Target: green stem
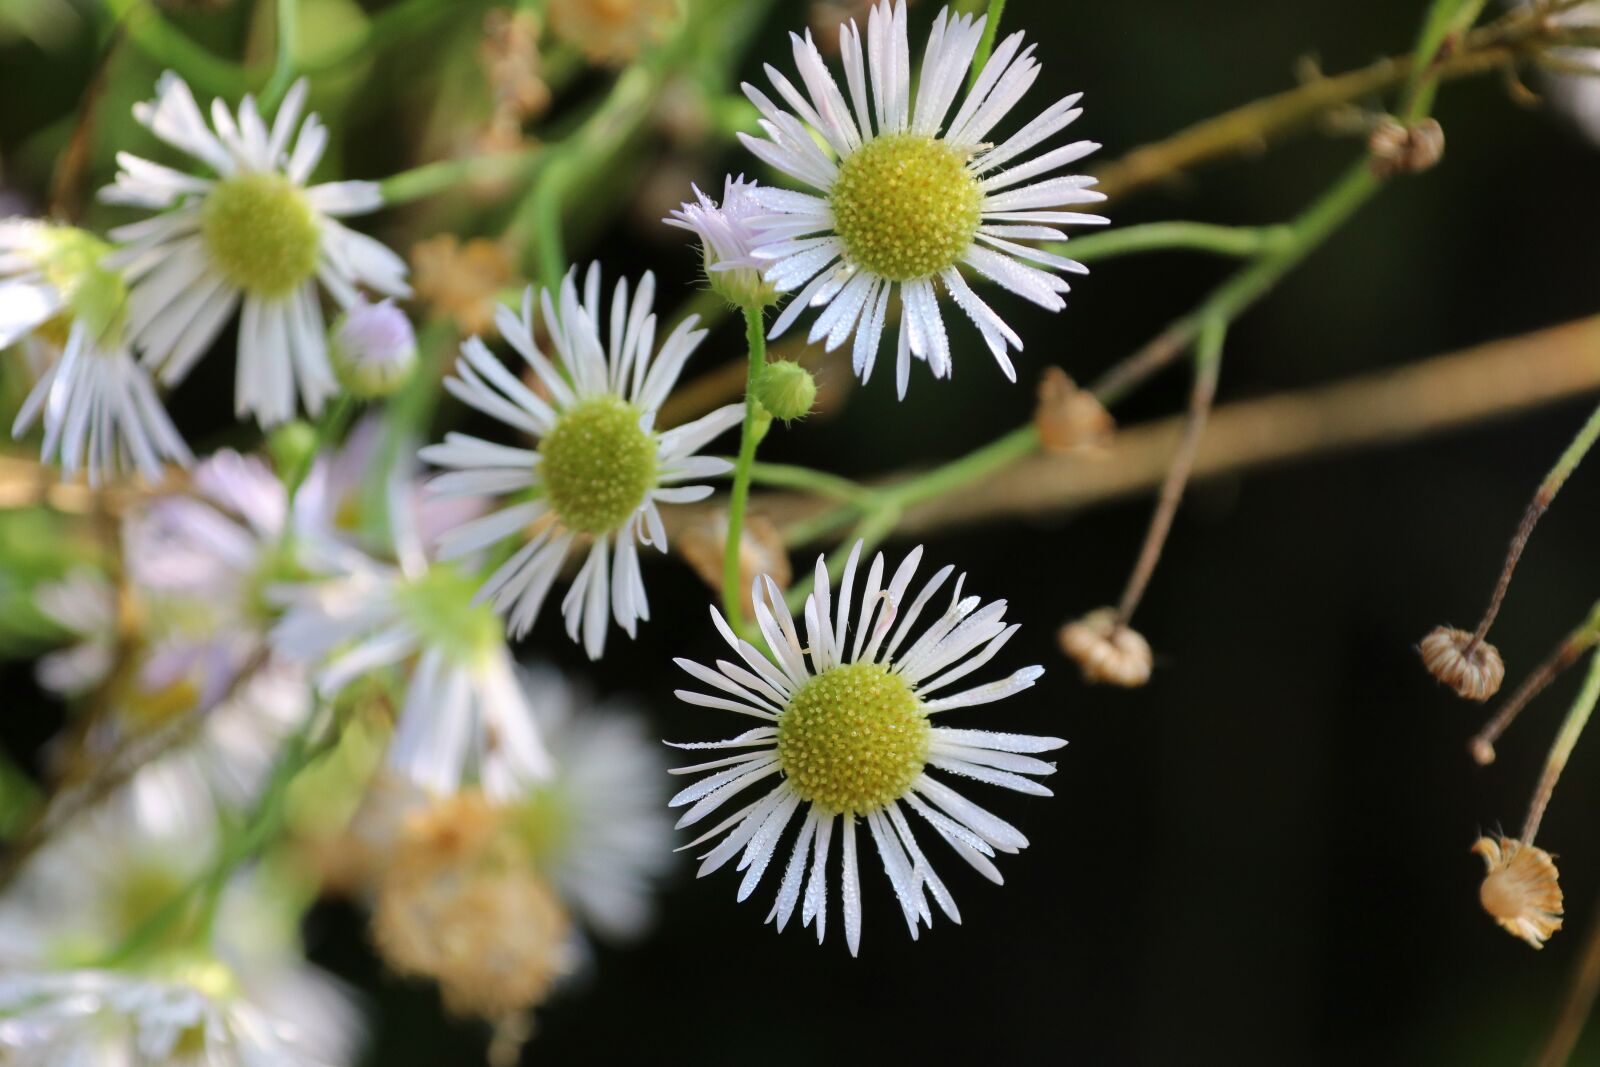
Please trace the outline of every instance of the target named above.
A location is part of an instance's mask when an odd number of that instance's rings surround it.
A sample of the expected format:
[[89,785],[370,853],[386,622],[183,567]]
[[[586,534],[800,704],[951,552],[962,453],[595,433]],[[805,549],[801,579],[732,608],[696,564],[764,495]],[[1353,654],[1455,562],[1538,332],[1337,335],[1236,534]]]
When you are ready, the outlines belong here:
[[1600,653],[1591,654],[1589,670],[1582,687],[1570,708],[1559,732],[1548,754],[1545,767],[1531,801],[1520,838],[1524,846],[1532,845],[1543,816],[1558,780],[1600,696]]
[[1237,227],[1182,221],[1164,221],[1124,227],[1074,238],[1070,241],[1046,243],[1043,247],[1050,251],[1085,263],[1156,251],[1191,250],[1225,256],[1247,258],[1282,249],[1293,242],[1293,230],[1290,226]]
[[756,391],[765,366],[765,329],[762,308],[753,306],[744,309],[748,347],[748,367],[744,417],[739,451],[735,466],[729,506],[723,561],[722,594],[724,613],[737,632],[743,633],[746,626],[742,604],[740,556],[743,525],[757,446],[764,432],[761,422],[764,415],[756,398]]
[[294,51],[297,21],[297,0],[276,0],[275,57],[274,64],[270,77],[260,93],[262,108],[269,109],[275,107],[292,84],[295,74]]
[[[284,480],[290,510],[292,515],[294,499],[312,468],[316,458],[321,455],[342,436],[355,411],[356,401],[347,393],[342,393],[330,408],[326,410],[317,425],[313,445],[299,460]],[[285,523],[286,537],[292,527],[292,523]]]
[[181,74],[192,86],[205,92],[228,96],[238,95],[249,87],[249,77],[239,65],[220,58],[194,41],[174,26],[147,0],[107,0],[108,8],[140,51]]
[[531,199],[531,210],[537,246],[538,274],[542,285],[553,290],[559,284],[567,269],[562,228],[562,207],[573,166],[572,157],[565,155],[549,163],[536,185]]
[[307,63],[304,72],[313,74],[328,71],[365,56],[369,56],[393,38],[409,33],[422,33],[435,16],[451,12],[461,13],[462,9],[476,5],[458,0],[399,0],[401,1],[373,15],[362,34],[337,51]]
[[874,490],[849,479],[826,472],[800,466],[755,462],[751,468],[751,480],[753,484],[771,487],[806,491],[843,501],[870,504],[874,498]]
[[1435,100],[1440,82],[1437,65],[1442,50],[1451,38],[1468,32],[1484,8],[1486,0],[1434,0],[1428,11],[1416,46],[1399,117],[1406,124],[1415,123],[1428,115]]
[[1007,0],[989,0],[985,26],[971,64],[968,85],[969,90],[975,83],[991,54]]
[[532,171],[542,159],[542,151],[538,146],[506,153],[442,160],[420,165],[381,180],[378,184],[385,203],[391,205],[406,203],[457,189],[464,184],[521,178]]
[[1566,636],[1547,657],[1517,688],[1496,713],[1470,741],[1469,750],[1480,765],[1487,765],[1495,760],[1494,745],[1509,727],[1523,708],[1584,653],[1600,642],[1600,602],[1596,602],[1586,619]]

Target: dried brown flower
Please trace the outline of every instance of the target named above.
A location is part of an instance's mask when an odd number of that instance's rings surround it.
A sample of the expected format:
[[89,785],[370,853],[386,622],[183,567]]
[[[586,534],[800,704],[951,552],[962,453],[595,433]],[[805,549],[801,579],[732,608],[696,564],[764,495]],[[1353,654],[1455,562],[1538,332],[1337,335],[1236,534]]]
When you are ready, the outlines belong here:
[[1149,643],[1138,633],[1125,625],[1117,625],[1117,614],[1112,608],[1100,608],[1061,628],[1058,637],[1063,652],[1078,664],[1085,681],[1096,684],[1109,684],[1133,689],[1147,683],[1152,672],[1153,656]]
[[1082,449],[1103,449],[1108,445],[1115,430],[1115,420],[1093,394],[1081,388],[1059,367],[1051,366],[1046,369],[1039,382],[1034,422],[1042,447],[1051,452],[1064,452]]
[[[747,515],[743,526],[740,547],[740,588],[745,613],[752,614],[751,587],[755,576],[766,574],[782,589],[787,589],[792,580],[792,568],[781,535],[776,526],[762,515]],[[723,559],[729,519],[723,510],[704,514],[685,528],[675,541],[678,551],[707,585],[718,592],[722,587]]]
[[1444,136],[1441,125],[1434,119],[1427,118],[1408,126],[1386,116],[1373,129],[1368,142],[1374,173],[1386,178],[1404,174],[1417,174],[1430,169],[1438,163],[1444,151]]
[[433,305],[434,310],[453,318],[462,332],[484,335],[492,332],[497,293],[513,279],[511,259],[498,243],[484,238],[474,238],[462,244],[454,235],[442,234],[413,245],[411,253],[413,271],[412,282],[418,299]]
[[551,32],[582,50],[591,62],[613,65],[624,65],[636,58],[645,47],[662,39],[678,10],[677,0],[549,0],[548,13]]
[[411,817],[379,886],[372,927],[375,944],[388,965],[398,973],[426,977],[438,982],[446,1008],[456,1014],[498,1020],[528,1009],[543,1000],[556,980],[571,968],[570,921],[554,892],[535,871],[513,834],[502,833],[503,813],[479,793],[467,792],[438,802]]
[[1424,666],[1437,680],[1447,685],[1464,698],[1480,702],[1488,699],[1498,691],[1504,679],[1505,668],[1498,650],[1486,641],[1479,641],[1468,656],[1468,649],[1472,644],[1472,635],[1466,631],[1441,626],[1434,629],[1420,643],[1419,650]]
[[522,145],[522,123],[544,111],[552,96],[540,73],[539,46],[540,23],[533,13],[525,11],[511,12],[497,7],[484,16],[484,35],[479,47],[479,61],[490,91],[494,109],[480,146],[486,151],[509,150]]
[[1483,857],[1487,869],[1479,893],[1482,906],[1505,930],[1537,949],[1562,926],[1563,896],[1559,883],[1559,874],[1549,853],[1532,845],[1524,845],[1517,839],[1481,837],[1470,850]]

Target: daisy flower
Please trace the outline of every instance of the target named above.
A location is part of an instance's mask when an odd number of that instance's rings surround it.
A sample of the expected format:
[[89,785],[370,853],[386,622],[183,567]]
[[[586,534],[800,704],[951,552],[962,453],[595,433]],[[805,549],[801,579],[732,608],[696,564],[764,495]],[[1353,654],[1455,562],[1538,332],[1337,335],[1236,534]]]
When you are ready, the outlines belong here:
[[274,647],[285,657],[305,663],[323,662],[314,679],[318,692],[330,698],[352,682],[387,668],[409,668],[388,759],[389,766],[433,794],[453,795],[472,771],[486,794],[500,801],[521,794],[531,782],[548,777],[551,763],[524,692],[517,682],[501,624],[491,609],[477,601],[473,581],[450,564],[429,564],[405,523],[396,522],[401,566],[386,565],[351,549],[332,549],[329,557],[343,576],[282,591],[289,607],[271,636]]
[[973,322],[1007,377],[1016,380],[1008,349],[1022,350],[1022,340],[969,286],[963,267],[1051,311],[1061,310],[1069,286],[1051,271],[1086,272],[1081,264],[1022,242],[1066,239],[1059,225],[1107,222],[1103,217],[1065,209],[1102,200],[1090,176],[1059,176],[1030,182],[1089,155],[1099,145],[1082,140],[1022,161],[1026,154],[1078,118],[1080,93],[1061,99],[998,144],[988,139],[993,129],[1018,103],[1041,69],[1019,31],[997,46],[952,118],[945,120],[967,77],[986,19],[940,13],[934,22],[913,94],[905,3],[883,1],[869,15],[865,49],[854,20],[840,29],[848,103],[810,37],[790,35],[805,94],[769,64],[765,70],[790,112],[747,83],[743,90],[761,113],[765,139],[740,133],[741,141],[761,160],[817,192],[760,188],[751,195],[774,215],[752,255],[769,263],[764,277],[780,291],[799,289],[768,335],[780,336],[807,307],[822,307],[808,338],[833,351],[854,334],[853,366],[863,381],[870,375],[889,316],[890,296],[898,294],[897,389],[904,397],[912,356],[927,361],[936,378],[951,376],[950,349],[937,297],[940,287]]
[[522,671],[522,684],[544,735],[549,739],[554,770],[549,781],[534,788],[514,811],[513,822],[537,866],[547,872],[570,907],[591,927],[607,938],[626,941],[643,933],[652,918],[654,886],[670,865],[672,828],[662,809],[665,766],[658,745],[646,737],[643,718],[633,709],[609,704],[594,705],[558,672],[545,668]]
[[288,92],[269,130],[252,97],[245,95],[236,116],[219,100],[213,102],[208,127],[186,82],[170,71],[158,80],[156,100],[134,106],[134,117],[162,140],[199,161],[213,176],[195,176],[121,152],[116,183],[101,191],[102,200],[162,212],[154,217],[111,231],[126,247],[116,253],[130,283],[129,332],[166,385],[181,381],[238,308],[240,312],[235,397],[236,414],[253,413],[264,427],[294,416],[296,389],[306,410],[315,415],[338,388],[329,363],[319,291],[324,289],[342,309],[354,305],[362,286],[390,296],[409,296],[404,262],[376,240],[345,228],[337,218],[374,211],[384,203],[376,182],[348,181],[306,185],[327,144],[327,132],[314,113],[299,119],[308,88],[302,79]]
[[504,306],[496,313],[500,332],[521,355],[548,401],[520,381],[476,337],[467,341],[446,388],[465,403],[537,439],[537,448],[505,446],[455,432],[420,453],[424,461],[453,470],[434,479],[430,488],[443,495],[519,494],[518,502],[451,530],[438,542],[442,559],[461,559],[517,534],[527,541],[484,582],[480,595],[508,616],[511,633],[520,637],[531,627],[567,556],[580,551],[585,560],[561,605],[568,634],[595,660],[603,653],[609,613],[631,637],[650,614],[639,563],[639,544],[668,549],[659,505],[694,502],[711,495],[709,485],[682,483],[726,473],[732,465],[722,459],[695,455],[698,449],[742,419],[744,406],[732,403],[688,424],[661,433],[654,429],[657,413],[705,331],[696,329],[697,315],[682,321],[655,351],[654,276],[645,274],[631,298],[626,280],[619,281],[610,304],[608,341],[602,342],[599,268],[587,272],[581,300],[573,271],[563,281],[558,294],[544,289],[539,301],[560,369],[534,343],[533,288],[525,292],[520,316]]
[[776,302],[776,290],[760,276],[766,265],[751,254],[761,235],[754,223],[759,219],[770,217],[770,213],[758,203],[754,194],[759,186],[741,176],[727,176],[720,205],[692,184],[695,201],[684,203],[663,220],[665,224],[696,234],[702,246],[707,277],[712,289],[736,307],[760,307]]
[[931,769],[1025,793],[1048,796],[1051,791],[1025,776],[1051,774],[1055,766],[1032,756],[1066,744],[1058,738],[932,726],[933,714],[995,701],[1031,687],[1044,670],[1036,665],[974,688],[933,695],[990,661],[1020,627],[1003,623],[1005,604],[962,595],[965,575],[956,580],[949,608],[912,641],[913,627],[954,570],[947,565],[911,600],[908,593],[923,551],[914,549],[884,585],[885,559],[877,554],[868,571],[852,635],[852,600],[861,548],[859,541],[848,561],[835,603],[824,562],[817,560],[815,591],[806,600],[804,645],[776,584],[764,575],[754,584],[755,616],[771,655],[738,638],[713,606],[711,617],[743,664],[718,659],[715,670],[682,658],[675,662],[710,691],[678,690],[683,702],[752,716],[763,724],[726,741],[677,745],[689,749],[733,750],[734,754],[673,771],[680,774],[710,772],[670,800],[671,807],[690,805],[677,826],[692,826],[752,785],[777,777],[777,783],[691,844],[722,838],[702,859],[700,877],[739,857],[740,901],[754,892],[797,811],[800,822],[769,918],[782,930],[803,898],[802,924],[815,920],[819,942],[825,933],[829,847],[838,835],[844,932],[852,955],[858,948],[862,913],[856,823],[864,820],[912,935],[932,919],[926,894],[954,921],[960,922],[956,904],[915,840],[906,810],[916,813],[969,864],[998,884],[1002,878],[990,860],[996,851],[1016,852],[1028,844],[1021,832],[929,774]]
[[104,264],[108,246],[84,231],[25,219],[0,219],[0,350],[24,340],[33,348],[43,371],[18,413],[11,432],[19,437],[42,419],[44,430],[42,458],[57,461],[68,476],[84,469],[92,486],[130,466],[151,483],[161,480],[164,460],[187,466],[193,459],[157,396],[147,373],[134,359],[124,336],[126,293],[122,277]]

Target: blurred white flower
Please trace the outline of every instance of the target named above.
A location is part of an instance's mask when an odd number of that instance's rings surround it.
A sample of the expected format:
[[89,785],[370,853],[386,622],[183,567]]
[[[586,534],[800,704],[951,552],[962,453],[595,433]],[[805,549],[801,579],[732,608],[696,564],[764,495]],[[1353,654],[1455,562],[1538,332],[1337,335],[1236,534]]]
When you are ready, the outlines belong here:
[[185,81],[170,71],[160,77],[155,101],[136,105],[133,115],[159,138],[194,158],[216,176],[198,177],[121,152],[116,183],[101,191],[103,200],[162,212],[149,219],[113,230],[111,235],[128,246],[115,253],[130,283],[129,329],[133,340],[167,385],[180,381],[212,343],[236,308],[241,310],[235,388],[235,414],[253,413],[264,427],[294,416],[297,389],[304,409],[315,415],[338,388],[329,362],[320,293],[324,289],[341,308],[355,304],[361,286],[389,296],[409,296],[405,262],[378,241],[343,227],[336,218],[374,211],[384,203],[376,182],[345,181],[306,186],[328,142],[326,130],[314,113],[299,120],[308,90],[303,79],[289,90],[269,130],[252,97],[246,94],[236,116],[220,101],[214,101],[208,127]]

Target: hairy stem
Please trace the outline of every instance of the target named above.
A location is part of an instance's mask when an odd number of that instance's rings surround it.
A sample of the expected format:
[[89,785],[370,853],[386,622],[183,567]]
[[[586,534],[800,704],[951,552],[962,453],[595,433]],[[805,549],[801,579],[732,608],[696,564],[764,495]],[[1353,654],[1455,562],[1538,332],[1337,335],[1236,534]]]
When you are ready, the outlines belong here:
[[765,367],[765,327],[761,307],[744,308],[748,349],[748,366],[745,396],[745,412],[741,430],[740,447],[734,470],[732,490],[728,509],[727,530],[723,556],[722,592],[724,613],[737,632],[743,633],[746,627],[740,585],[741,570],[740,566],[743,526],[756,450],[765,428],[762,424],[763,412],[756,397],[756,391]]

